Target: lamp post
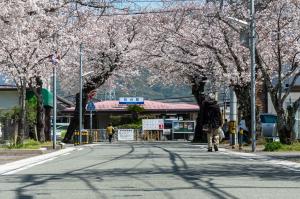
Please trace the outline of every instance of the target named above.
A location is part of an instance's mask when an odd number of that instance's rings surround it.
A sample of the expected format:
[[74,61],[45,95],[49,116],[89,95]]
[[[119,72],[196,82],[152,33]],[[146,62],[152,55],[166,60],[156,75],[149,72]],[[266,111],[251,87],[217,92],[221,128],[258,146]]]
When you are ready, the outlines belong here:
[[250,19],[251,17],[250,26],[250,47],[251,59],[251,123],[252,147],[252,152],[255,152],[256,148],[256,109],[255,105],[256,99],[256,94],[255,89],[256,91],[255,84],[255,69],[256,65],[255,54],[256,38],[255,17],[255,11],[254,0],[249,0],[251,1],[250,6]]
[[52,140],[53,142],[53,149],[56,149],[56,118],[57,112],[56,108],[57,110],[56,103],[56,89],[57,91],[56,86],[56,64],[53,64],[53,134],[52,132],[53,136]]
[[82,67],[83,67],[82,60],[82,42],[80,45],[80,97],[79,118],[79,135],[80,133],[79,142],[81,146],[82,142],[82,130],[83,126],[82,121],[82,86],[83,88],[82,83],[82,70],[83,72]]
[[59,56],[57,52],[55,52],[51,57],[51,61],[53,65],[53,130],[52,128],[53,132],[52,133],[53,149],[56,149],[56,124],[57,106],[57,99],[56,95],[57,91],[56,84],[56,66],[58,65],[60,57]]

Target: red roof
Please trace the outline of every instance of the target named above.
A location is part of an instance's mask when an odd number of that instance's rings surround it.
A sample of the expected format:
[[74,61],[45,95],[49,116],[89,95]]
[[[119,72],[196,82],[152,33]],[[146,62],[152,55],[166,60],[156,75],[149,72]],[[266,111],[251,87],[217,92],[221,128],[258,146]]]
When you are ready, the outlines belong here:
[[[143,105],[141,105],[145,110],[150,112],[153,111],[171,111],[173,112],[178,111],[182,111],[195,112],[199,110],[199,106],[197,105],[182,103],[164,103],[162,102],[145,100]],[[111,111],[113,112],[122,111],[126,110],[127,106],[125,105],[119,105],[119,101],[115,100],[111,100],[113,101],[105,101],[97,102],[95,103],[96,111]],[[65,111],[74,111],[74,107],[70,108],[65,109]]]

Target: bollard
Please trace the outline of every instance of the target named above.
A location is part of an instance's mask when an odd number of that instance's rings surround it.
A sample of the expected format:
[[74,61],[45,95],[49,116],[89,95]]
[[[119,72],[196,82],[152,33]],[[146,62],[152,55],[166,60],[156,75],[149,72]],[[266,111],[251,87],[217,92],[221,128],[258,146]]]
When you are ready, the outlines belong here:
[[243,141],[243,133],[244,135],[243,129],[240,129],[239,132],[238,140],[239,144],[239,149],[241,150],[242,149]]
[[75,131],[74,134],[74,138],[73,136],[74,140],[74,145],[79,145],[80,143],[79,137],[80,135],[79,131]]
[[82,144],[88,144],[89,142],[88,143],[89,140],[89,136],[88,138],[89,134],[88,131],[84,130],[82,132]]
[[230,121],[229,124],[230,141],[230,144],[234,150],[236,143],[236,121]]

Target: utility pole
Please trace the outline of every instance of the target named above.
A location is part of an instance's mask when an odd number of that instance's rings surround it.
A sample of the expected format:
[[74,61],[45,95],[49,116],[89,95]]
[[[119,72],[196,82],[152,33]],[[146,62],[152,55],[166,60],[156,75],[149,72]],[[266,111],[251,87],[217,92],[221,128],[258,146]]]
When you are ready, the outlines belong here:
[[53,149],[56,149],[56,125],[57,107],[57,99],[56,95],[57,95],[56,76],[56,68],[59,63],[60,56],[59,56],[58,52],[55,52],[51,57],[51,61],[53,65],[53,124],[52,135]]
[[83,69],[82,58],[82,42],[80,45],[80,97],[79,102],[80,100],[79,115],[79,142],[81,146],[82,142],[82,131],[83,127],[82,122],[82,86],[83,88],[82,83],[82,75],[83,71],[82,67]]
[[250,16],[251,20],[250,25],[250,42],[251,46],[250,50],[251,56],[251,123],[252,147],[252,152],[255,152],[256,150],[256,105],[255,107],[256,101],[256,95],[255,80],[256,82],[255,75],[255,70],[256,66],[255,53],[256,42],[255,13],[255,5],[254,0],[249,0],[251,1],[250,6]]
[[237,100],[236,95],[234,91],[233,87],[230,87],[230,121],[229,125],[230,139],[230,145],[233,147],[231,148],[235,148],[237,137]]

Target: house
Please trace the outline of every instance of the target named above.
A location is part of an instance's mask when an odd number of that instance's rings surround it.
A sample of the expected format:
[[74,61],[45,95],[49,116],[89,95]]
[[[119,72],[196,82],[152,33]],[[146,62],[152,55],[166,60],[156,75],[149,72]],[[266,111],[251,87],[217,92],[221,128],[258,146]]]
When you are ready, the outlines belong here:
[[[6,112],[10,110],[15,107],[18,107],[20,103],[19,102],[19,94],[16,86],[12,85],[0,85],[0,112]],[[52,107],[53,107],[53,96],[51,92],[46,89],[43,88],[42,93],[43,98],[43,102],[45,109],[45,125],[46,123],[45,131],[50,131]],[[58,113],[63,110],[69,107],[73,106],[73,103],[61,97],[57,96],[57,107]],[[0,123],[0,139],[3,135],[3,139],[8,139],[11,129],[9,129],[5,130],[3,124]],[[26,96],[26,100],[32,99],[34,97],[34,93],[28,89],[27,88]],[[63,118],[58,114],[58,121]]]

